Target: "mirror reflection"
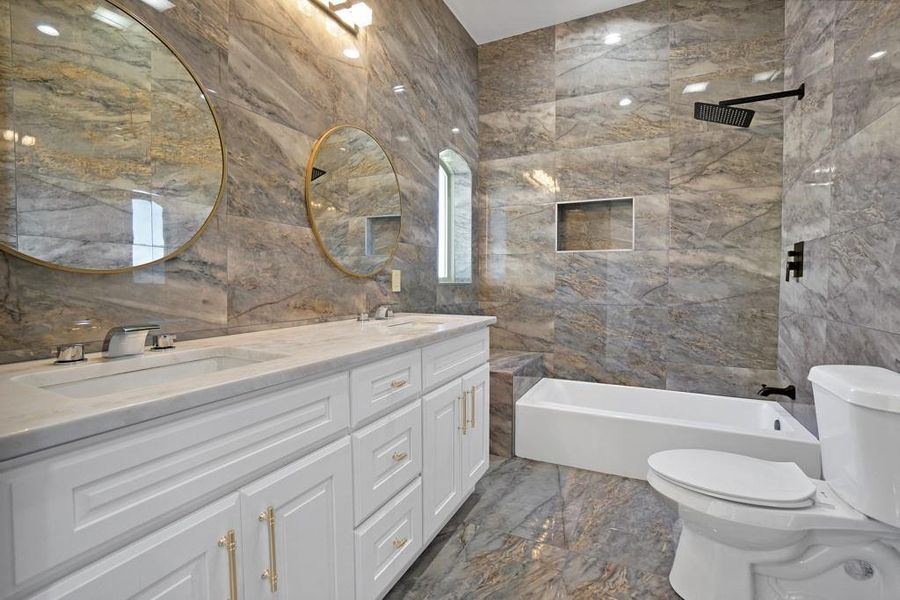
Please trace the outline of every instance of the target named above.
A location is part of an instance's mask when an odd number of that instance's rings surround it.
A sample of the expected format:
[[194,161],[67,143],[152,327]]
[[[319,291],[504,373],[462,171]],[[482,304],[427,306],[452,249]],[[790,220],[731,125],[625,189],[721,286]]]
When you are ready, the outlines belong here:
[[172,256],[201,232],[219,200],[223,178],[223,150],[216,121],[204,93],[187,67],[157,36],[115,4],[102,0],[5,0],[0,5],[0,61],[3,65],[0,155],[0,242],[5,249],[32,261],[76,271],[122,271]]
[[379,143],[368,132],[352,127],[338,127],[326,133],[314,147],[307,174],[307,206],[313,230],[328,259],[344,272],[360,278],[377,274],[389,264],[398,245],[401,222],[401,202],[398,182],[393,166]]

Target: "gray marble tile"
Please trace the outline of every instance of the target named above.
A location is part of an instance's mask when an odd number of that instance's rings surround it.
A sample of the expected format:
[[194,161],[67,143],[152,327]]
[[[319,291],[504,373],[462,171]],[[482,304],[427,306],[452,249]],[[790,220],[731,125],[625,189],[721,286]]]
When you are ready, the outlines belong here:
[[670,244],[670,201],[668,195],[658,195],[654,196],[636,196],[633,201],[634,219],[634,250],[661,250],[668,249]]
[[831,236],[828,279],[827,285],[829,318],[859,326],[896,333],[900,333],[900,311],[885,309],[885,307],[896,307],[900,298],[900,247],[896,241],[898,220]]
[[666,342],[666,359],[668,363],[699,364],[713,366],[730,366],[754,369],[772,369],[776,368],[777,342],[777,309],[722,307],[709,304],[697,304],[669,308],[669,333]]
[[[228,320],[230,327],[270,322],[287,322],[327,315],[341,315],[356,314],[366,310],[364,283],[341,274],[325,260],[309,228],[285,225],[240,217],[228,217],[228,271],[229,293]],[[305,265],[299,270],[295,265]]]
[[900,105],[851,138],[837,147],[833,153],[835,170],[831,210],[831,232],[835,233],[847,231],[900,217],[900,203],[896,191],[900,185],[900,170],[896,169],[892,161],[900,155]]
[[556,115],[555,131],[557,148],[585,148],[600,145],[665,137],[669,135],[668,86],[631,88],[561,99],[556,102]]
[[834,70],[835,142],[843,141],[879,119],[883,115],[900,104],[900,7],[893,1],[864,0],[857,2],[838,2],[834,30],[834,41],[835,51]]
[[290,225],[309,227],[304,195],[306,163],[315,140],[308,136],[276,122],[234,105],[228,105],[225,135],[229,160],[228,181],[229,185],[228,214]]
[[[335,35],[328,33],[327,17],[319,10],[307,12],[298,9],[297,3],[289,0],[233,0],[230,13],[228,59],[228,88],[229,100],[259,114],[316,138],[336,121],[363,122],[366,115],[366,70],[367,58],[364,33],[357,39],[342,30]],[[361,57],[356,60],[344,57],[343,51],[347,46],[360,50]]]
[[610,600],[640,599],[647,600],[676,600],[680,598],[669,585],[667,577],[620,565],[611,560],[605,560],[570,552],[563,570],[566,598],[574,600],[593,600],[597,599]]
[[690,191],[695,192],[777,186],[782,185],[782,142],[780,138],[753,134],[730,128],[716,128],[700,134],[677,134],[672,137],[670,182],[673,191]]
[[[802,171],[828,154],[832,148],[832,127],[833,111],[832,70],[826,67],[805,78],[806,90],[805,97],[801,100],[790,98],[783,101],[785,111],[784,130],[784,182],[792,182],[797,180]],[[787,84],[795,88],[795,81]]]
[[[666,27],[669,22],[669,0],[648,0],[641,3],[627,6],[559,24],[556,28],[556,39],[555,43],[557,51],[569,50],[581,47],[605,46],[610,50],[637,40]],[[618,41],[611,39],[606,43],[610,34],[618,34]]]
[[705,192],[673,192],[669,197],[671,221],[670,248],[677,249],[776,248],[781,242],[781,200],[782,190],[780,186],[767,187]]
[[827,330],[828,324],[825,319],[801,314],[783,313],[779,323],[779,339],[778,372],[786,383],[795,385],[798,391],[797,400],[803,402],[812,402],[812,387],[808,380],[809,370],[814,366],[826,363],[827,340]]
[[545,205],[556,201],[559,185],[556,173],[556,154],[548,153],[480,162],[479,168],[479,195],[482,206],[493,209],[513,205]]
[[483,314],[497,316],[498,322],[491,328],[491,347],[499,349],[522,350],[540,352],[551,352],[553,348],[554,312],[552,302],[525,297],[519,300],[505,301],[480,301],[480,309]]
[[571,98],[615,90],[655,86],[666,87],[669,80],[669,61],[668,26],[638,32],[633,36],[623,35],[620,43],[606,44],[604,38],[594,38],[582,44],[556,50],[556,99]]
[[555,299],[558,304],[576,304],[635,305],[664,306],[668,301],[669,266],[667,253],[663,251],[637,251],[631,252],[570,253],[558,255],[555,288]]
[[481,301],[511,301],[523,299],[552,301],[554,291],[557,256],[554,252],[545,252],[530,254],[491,254],[483,257],[481,278]]
[[775,385],[780,385],[779,373],[773,369],[757,369],[688,364],[668,363],[666,367],[666,389],[677,391],[759,399],[757,393],[762,384]]
[[551,102],[523,107],[515,110],[501,111],[479,115],[479,133],[480,145],[479,152],[482,160],[486,160],[534,154],[553,150],[556,137],[557,122],[556,111],[558,107],[556,103]]
[[831,219],[830,215],[835,167],[831,154],[806,168],[795,182],[786,186],[784,192],[782,210],[782,238],[785,244],[829,235],[831,228]]
[[832,67],[835,48],[834,27],[836,0],[785,0],[785,31],[790,33],[785,40],[785,63],[790,66],[792,81],[800,81],[822,69]]
[[514,456],[514,403],[513,376],[509,373],[496,373],[492,363],[490,379],[490,401],[489,405],[490,419],[489,450],[491,455],[500,456],[510,458]]
[[[487,225],[486,251],[490,254],[540,254],[554,251],[556,236],[555,226],[556,220],[556,207],[553,203],[543,205],[517,205],[495,208],[489,207],[485,209]],[[494,264],[489,259],[489,264]]]
[[893,333],[846,323],[829,321],[827,325],[825,361],[828,364],[854,364],[878,366],[896,371],[900,370],[900,335]]
[[660,138],[655,140],[631,142],[583,149],[559,151],[556,156],[556,174],[558,180],[560,200],[583,200],[664,194],[668,192],[669,180],[669,138]]
[[546,27],[532,32],[479,46],[480,114],[488,114],[499,111],[519,109],[524,107],[553,101],[555,97],[554,86],[554,27]]
[[667,328],[667,310],[662,308],[578,304],[558,306],[555,318],[552,376],[560,378],[657,388],[665,386],[664,339],[658,334]]
[[715,303],[720,306],[753,308],[771,306],[773,311],[777,305],[778,288],[780,275],[778,257],[780,253],[776,248],[758,247],[756,248],[673,250],[669,252],[669,300],[671,304],[695,305],[698,311],[702,303]]

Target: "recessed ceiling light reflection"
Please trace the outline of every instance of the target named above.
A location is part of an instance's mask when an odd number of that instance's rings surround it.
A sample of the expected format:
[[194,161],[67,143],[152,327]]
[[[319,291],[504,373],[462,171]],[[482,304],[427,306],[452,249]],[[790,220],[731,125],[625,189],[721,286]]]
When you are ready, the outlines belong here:
[[768,71],[765,71],[754,74],[752,78],[753,82],[763,82],[772,81],[776,80],[781,73],[781,70],[772,70]]
[[141,0],[142,2],[160,12],[164,12],[171,9],[175,7],[174,3],[168,0]]
[[625,97],[620,100],[618,104],[622,107],[626,107],[632,104],[632,99],[628,97]]
[[56,28],[48,24],[40,24],[35,28],[41,33],[53,37],[57,37],[61,34]]
[[394,93],[399,94],[403,94],[406,90],[405,85],[401,84],[396,84],[398,85],[394,85],[392,89]]
[[124,30],[131,26],[133,22],[130,18],[118,13],[103,7],[97,7],[92,15],[93,18],[101,22],[111,26],[117,29]]
[[887,51],[881,50],[883,51],[878,51],[869,56],[868,60],[872,61],[881,59],[882,58],[887,55]]
[[344,56],[350,59],[354,60],[359,59],[361,55],[358,49],[354,47],[346,48],[343,52]]
[[686,85],[683,90],[682,94],[700,93],[706,91],[710,82],[699,82]]
[[456,127],[453,127],[451,130],[452,133],[456,134],[460,133],[460,128]]
[[620,43],[622,40],[621,34],[617,33],[611,33],[604,37],[604,43],[607,45],[612,45]]

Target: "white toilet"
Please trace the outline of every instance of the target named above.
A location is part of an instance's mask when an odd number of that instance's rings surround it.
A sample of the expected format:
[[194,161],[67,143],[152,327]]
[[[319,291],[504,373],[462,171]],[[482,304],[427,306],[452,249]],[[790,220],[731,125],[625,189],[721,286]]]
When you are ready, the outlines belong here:
[[657,491],[678,504],[683,527],[670,577],[674,590],[686,600],[897,600],[900,596],[900,374],[885,369],[857,366],[817,366],[810,371],[820,435],[824,481],[810,479],[794,463],[776,463],[728,453],[703,450],[674,450],[657,453],[649,458],[648,481]]

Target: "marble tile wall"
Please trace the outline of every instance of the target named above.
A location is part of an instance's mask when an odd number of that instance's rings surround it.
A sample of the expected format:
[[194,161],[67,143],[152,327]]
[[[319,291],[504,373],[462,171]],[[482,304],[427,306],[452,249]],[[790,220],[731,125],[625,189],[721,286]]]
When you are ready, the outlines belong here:
[[[159,13],[139,0],[122,0],[124,5],[162,34],[198,74],[214,103],[224,129],[228,167],[226,201],[202,238],[192,248],[162,266],[121,275],[83,275],[45,269],[5,255],[0,256],[0,363],[48,355],[51,346],[65,342],[99,342],[109,326],[150,320],[186,338],[289,325],[354,314],[388,301],[410,310],[473,308],[474,285],[458,285],[438,294],[436,274],[437,155],[444,148],[453,148],[472,165],[478,164],[477,48],[441,0],[370,0],[376,23],[357,38],[331,33],[327,18],[305,0],[178,0],[173,9]],[[363,127],[380,138],[399,172],[404,214],[400,247],[393,267],[403,271],[404,292],[391,294],[389,272],[371,280],[350,279],[328,264],[315,243],[304,208],[304,173],[312,144],[321,133],[338,122]],[[362,56],[355,60],[343,56],[346,47],[355,46]],[[402,83],[407,91],[399,95],[391,88]]]
[[784,378],[801,388],[800,401],[811,402],[811,389],[806,377],[811,366],[824,363],[871,364],[896,370],[900,368],[900,166],[900,0],[786,0],[786,29],[792,40],[784,47],[787,85],[807,83],[807,99],[785,105],[785,121],[783,223],[783,250],[801,240],[807,243],[805,274],[799,282],[781,283],[778,366]]
[[[488,44],[480,48],[480,158],[479,189],[483,238],[479,239],[480,309],[499,318],[492,340],[496,348],[541,352],[552,375],[573,379],[735,395],[753,395],[761,382],[776,382],[783,128],[781,104],[760,104],[752,127],[743,131],[693,120],[693,103],[782,90],[784,79],[784,0],[647,0],[633,5]],[[554,202],[634,197],[635,251],[555,253]]]

